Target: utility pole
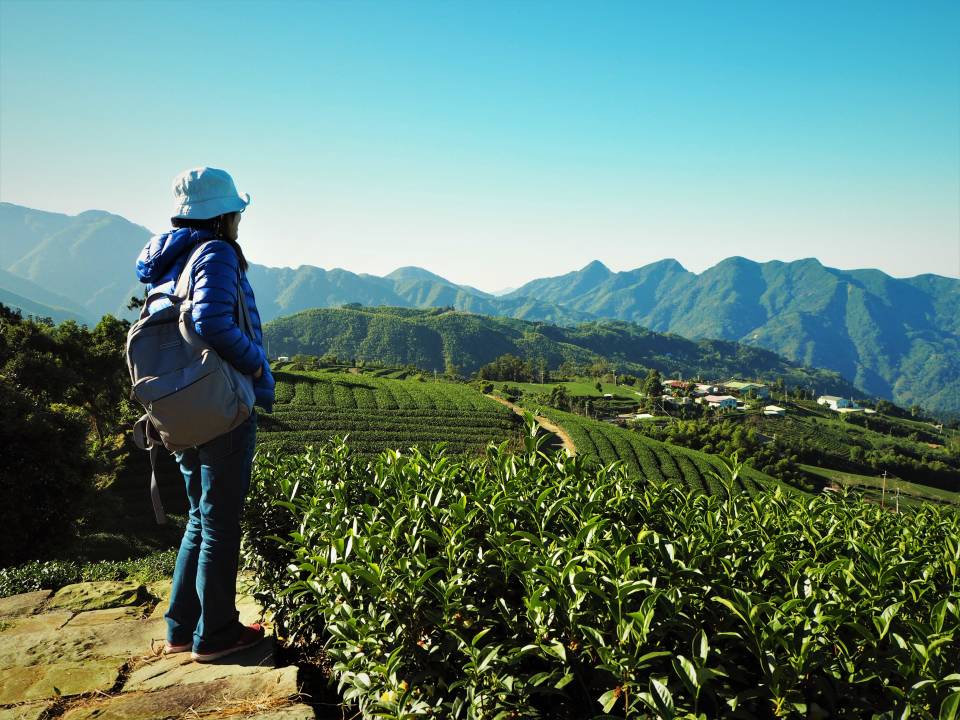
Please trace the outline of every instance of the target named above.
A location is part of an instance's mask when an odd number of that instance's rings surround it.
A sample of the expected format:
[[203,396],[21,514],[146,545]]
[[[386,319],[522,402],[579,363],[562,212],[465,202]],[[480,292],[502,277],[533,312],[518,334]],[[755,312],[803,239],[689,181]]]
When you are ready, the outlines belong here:
[[899,514],[899,505],[900,489],[899,484],[896,488],[896,513]]
[[884,508],[886,486],[887,472],[885,469],[882,476],[883,479],[882,484],[882,490],[881,507]]

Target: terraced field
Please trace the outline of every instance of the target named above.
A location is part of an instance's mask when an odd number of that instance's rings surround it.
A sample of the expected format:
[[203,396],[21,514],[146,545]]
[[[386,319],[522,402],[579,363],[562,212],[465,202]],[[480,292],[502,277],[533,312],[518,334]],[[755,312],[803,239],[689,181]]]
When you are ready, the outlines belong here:
[[[723,492],[723,485],[710,473],[719,471],[721,464],[718,457],[661,442],[613,425],[551,408],[542,408],[541,413],[561,426],[571,435],[579,454],[594,458],[605,464],[621,460],[632,470],[649,479],[671,479],[709,494]],[[751,495],[764,488],[769,489],[780,482],[751,468],[745,468],[738,480],[739,487]]]
[[454,383],[392,379],[338,372],[281,371],[276,373],[276,403],[273,414],[261,414],[259,447],[296,451],[310,444],[319,444],[335,436],[349,435],[350,447],[363,454],[374,454],[386,448],[427,447],[438,442],[446,442],[450,453],[481,453],[490,441],[497,443],[519,439],[522,423],[510,410],[485,397],[471,387]]

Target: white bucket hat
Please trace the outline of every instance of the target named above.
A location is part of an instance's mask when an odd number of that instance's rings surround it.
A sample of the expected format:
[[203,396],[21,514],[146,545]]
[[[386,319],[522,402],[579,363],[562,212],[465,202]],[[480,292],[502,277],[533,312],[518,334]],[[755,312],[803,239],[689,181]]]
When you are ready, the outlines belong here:
[[173,192],[176,204],[171,218],[208,219],[232,212],[242,212],[250,202],[250,195],[245,193],[242,198],[236,189],[233,179],[226,171],[210,167],[201,167],[183,171],[173,180]]

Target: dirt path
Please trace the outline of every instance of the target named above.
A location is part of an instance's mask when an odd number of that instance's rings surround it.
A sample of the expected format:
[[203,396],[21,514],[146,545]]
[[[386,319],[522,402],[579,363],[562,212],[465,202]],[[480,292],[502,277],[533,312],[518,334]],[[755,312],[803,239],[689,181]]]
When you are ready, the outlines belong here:
[[[562,428],[544,416],[538,414],[535,419],[544,429],[558,436],[564,447],[570,455],[576,455],[577,452],[575,444],[569,434]],[[509,408],[522,417],[526,411],[521,407],[502,398],[488,394],[487,397]]]

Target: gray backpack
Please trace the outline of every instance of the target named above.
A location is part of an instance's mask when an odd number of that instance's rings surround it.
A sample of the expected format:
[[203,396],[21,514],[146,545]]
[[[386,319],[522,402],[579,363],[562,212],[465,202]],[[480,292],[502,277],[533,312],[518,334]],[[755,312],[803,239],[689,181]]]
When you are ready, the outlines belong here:
[[[151,292],[145,301],[138,321],[131,326],[127,336],[126,356],[132,384],[131,398],[141,402],[146,412],[134,426],[134,440],[138,447],[149,450],[152,468],[151,495],[157,522],[163,524],[165,518],[160,500],[155,469],[160,444],[172,452],[200,445],[236,428],[252,414],[255,400],[252,377],[238,371],[197,334],[193,324],[190,285],[192,270],[199,253],[206,243],[201,243],[191,254],[180,275],[173,293]],[[237,290],[242,329],[253,339],[253,332],[238,272]],[[152,314],[147,314],[150,303],[164,296],[173,304]]]

